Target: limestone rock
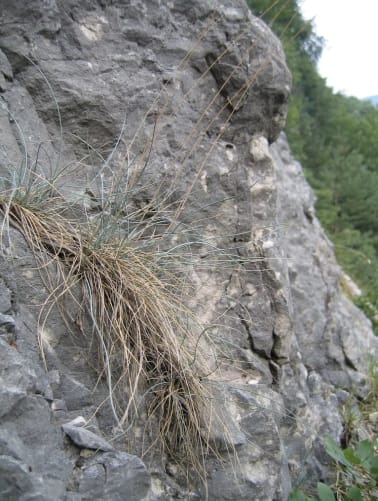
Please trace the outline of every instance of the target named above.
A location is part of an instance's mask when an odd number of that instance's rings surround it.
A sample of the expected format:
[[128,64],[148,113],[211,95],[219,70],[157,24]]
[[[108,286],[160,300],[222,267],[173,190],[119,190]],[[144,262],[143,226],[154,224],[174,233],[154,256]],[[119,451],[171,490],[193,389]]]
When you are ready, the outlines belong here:
[[[144,159],[142,189],[132,194],[131,207],[147,207],[161,188],[171,207],[187,198],[177,225],[189,229],[193,264],[188,271],[194,289],[188,305],[205,325],[199,344],[211,368],[204,380],[219,418],[210,438],[220,446],[222,461],[210,456],[207,462],[207,491],[199,480],[186,485],[179,473],[156,449],[143,461],[139,458],[144,440],[154,442],[153,427],[126,438],[117,431],[105,381],[96,374],[88,348],[93,339],[76,330],[79,306],[68,299],[65,323],[55,307],[44,323],[39,316],[47,295],[34,255],[18,231],[1,220],[0,289],[0,498],[73,500],[96,499],[116,500],[221,499],[287,500],[293,478],[326,478],[328,468],[321,437],[327,434],[339,439],[343,429],[338,403],[356,386],[362,396],[366,390],[364,375],[366,357],[378,348],[367,318],[344,297],[340,287],[341,271],[315,214],[314,197],[298,163],[292,158],[283,130],[291,81],[280,43],[265,24],[250,13],[242,0],[188,0],[87,2],[83,0],[13,1],[0,0],[0,178],[6,191],[11,187],[3,180],[23,171],[26,163],[40,176],[58,172],[57,191],[72,203],[72,213],[95,217],[101,209],[101,196],[112,171],[133,167],[141,155]],[[64,438],[61,426],[81,414],[115,449],[110,452],[81,451]],[[213,249],[222,249],[233,258],[223,261]]]
[[62,425],[63,430],[78,447],[92,449],[107,452],[113,451],[113,447],[105,440],[91,431],[84,428],[67,423],[67,424]]
[[123,452],[113,453],[109,452],[95,457],[88,461],[82,471],[78,481],[79,485],[79,490],[82,500],[99,499],[112,499],[117,500],[126,499],[132,501],[139,501],[145,499],[149,492],[151,482],[150,477],[143,462],[135,456],[130,455]]

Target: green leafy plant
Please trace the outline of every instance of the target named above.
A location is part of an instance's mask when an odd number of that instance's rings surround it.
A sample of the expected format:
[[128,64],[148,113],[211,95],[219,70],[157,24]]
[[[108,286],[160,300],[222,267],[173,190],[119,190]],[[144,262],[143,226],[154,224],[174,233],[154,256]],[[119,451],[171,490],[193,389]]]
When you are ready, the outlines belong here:
[[359,442],[353,447],[342,449],[336,444],[332,438],[326,436],[325,443],[327,453],[333,458],[337,465],[339,475],[335,487],[338,494],[343,496],[348,500],[354,501],[358,499],[373,499],[378,497],[378,490],[377,486],[378,478],[378,439],[367,439]]
[[325,483],[317,482],[317,498],[310,496],[305,495],[301,490],[297,489],[290,494],[289,501],[337,501],[331,489]]
[[332,489],[325,484],[318,482],[317,487],[317,498],[306,496],[299,488],[292,492],[290,496],[290,501],[315,501],[318,499],[321,501],[358,501],[378,499],[378,439],[368,439],[358,442],[355,446],[342,449],[337,444],[331,437],[324,438],[325,448],[330,457],[334,460],[337,470],[337,479]]

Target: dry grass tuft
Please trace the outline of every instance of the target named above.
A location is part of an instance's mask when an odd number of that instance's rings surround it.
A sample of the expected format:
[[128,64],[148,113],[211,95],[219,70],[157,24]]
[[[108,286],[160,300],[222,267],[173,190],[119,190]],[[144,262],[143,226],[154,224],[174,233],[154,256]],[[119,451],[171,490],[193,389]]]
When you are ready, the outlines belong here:
[[165,271],[159,261],[159,253],[154,249],[147,251],[136,248],[124,241],[103,242],[101,247],[93,246],[93,239],[80,225],[71,223],[49,204],[44,208],[28,208],[14,199],[9,202],[0,201],[0,208],[11,224],[20,230],[44,270],[49,262],[57,263],[63,280],[54,289],[50,296],[57,300],[71,292],[73,285],[81,284],[82,293],[80,300],[81,311],[89,316],[92,333],[97,341],[99,375],[105,375],[109,388],[109,400],[118,426],[123,429],[138,417],[142,401],[147,404],[150,425],[157,425],[158,433],[153,445],[159,442],[162,452],[182,465],[193,468],[203,477],[205,451],[212,448],[206,443],[209,423],[204,422],[205,408],[207,404],[205,390],[200,381],[197,361],[198,357],[195,353],[197,342],[186,327],[186,313],[182,305],[182,298],[177,296],[177,278]]

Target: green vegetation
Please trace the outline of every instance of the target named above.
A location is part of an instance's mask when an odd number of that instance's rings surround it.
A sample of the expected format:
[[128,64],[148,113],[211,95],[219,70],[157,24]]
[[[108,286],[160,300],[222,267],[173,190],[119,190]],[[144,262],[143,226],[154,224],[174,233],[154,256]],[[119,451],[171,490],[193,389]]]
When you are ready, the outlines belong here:
[[302,163],[307,177],[317,196],[317,213],[323,225],[334,244],[338,261],[363,291],[363,296],[355,300],[371,320],[378,334],[378,157],[378,110],[370,103],[335,93],[317,73],[316,64],[322,49],[322,39],[315,34],[311,22],[304,20],[300,12],[297,0],[246,0],[254,15],[260,15],[283,40],[288,64],[293,76],[293,88],[286,130],[294,155]]
[[291,501],[335,501],[337,500],[354,501],[372,500],[378,499],[378,439],[372,440],[368,439],[358,442],[355,446],[342,449],[337,445],[331,437],[325,437],[325,444],[326,451],[336,464],[337,470],[337,479],[334,486],[330,487],[323,483],[318,482],[317,487],[317,498],[306,496],[299,488],[292,492],[289,499]]
[[[361,401],[352,392],[342,408],[341,413],[343,420],[343,435],[341,439],[342,447],[339,447],[331,437],[324,437],[325,450],[333,461],[335,468],[335,476],[331,487],[318,481],[316,492],[317,497],[307,496],[300,486],[293,490],[288,501],[363,501],[378,500],[378,446],[376,417],[378,413],[378,363],[376,359],[371,359],[369,366],[369,372],[367,376],[370,388],[369,394]],[[303,489],[312,493],[311,487],[303,485]]]
[[378,426],[378,361],[375,356],[371,356],[368,365],[366,380],[369,390],[363,399],[359,398],[353,390],[349,397],[343,405],[341,409],[341,415],[343,423],[343,435],[341,439],[342,445],[346,447],[357,443],[362,438],[372,437],[377,436]]

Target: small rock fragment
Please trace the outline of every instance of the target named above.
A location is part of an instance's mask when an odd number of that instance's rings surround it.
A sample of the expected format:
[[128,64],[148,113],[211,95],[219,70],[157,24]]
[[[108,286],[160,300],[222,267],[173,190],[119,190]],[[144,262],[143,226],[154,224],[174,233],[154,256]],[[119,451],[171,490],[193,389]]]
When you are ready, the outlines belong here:
[[378,412],[373,412],[369,414],[369,420],[374,426],[378,425]]
[[65,424],[61,426],[63,430],[78,447],[92,449],[107,452],[113,451],[114,449],[106,440],[92,432],[83,428],[69,424]]

